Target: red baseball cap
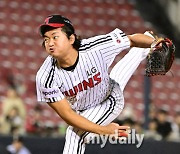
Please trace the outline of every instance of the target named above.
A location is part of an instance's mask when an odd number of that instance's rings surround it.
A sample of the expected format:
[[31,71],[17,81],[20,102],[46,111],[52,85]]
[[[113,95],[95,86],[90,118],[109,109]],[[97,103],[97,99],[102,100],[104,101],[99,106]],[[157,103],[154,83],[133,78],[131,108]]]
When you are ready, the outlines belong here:
[[72,31],[73,34],[74,32],[75,31],[73,26],[70,20],[67,18],[63,16],[59,15],[49,15],[45,20],[43,25],[42,23],[39,27],[39,31],[41,36],[43,36],[46,31],[48,27],[56,28],[60,28],[64,26],[65,26],[69,27]]

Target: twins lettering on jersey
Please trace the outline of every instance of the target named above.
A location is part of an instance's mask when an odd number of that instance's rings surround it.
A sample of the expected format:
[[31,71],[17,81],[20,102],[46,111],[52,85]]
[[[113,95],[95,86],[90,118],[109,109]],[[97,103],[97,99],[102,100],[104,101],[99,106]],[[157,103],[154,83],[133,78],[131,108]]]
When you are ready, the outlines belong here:
[[89,76],[88,81],[84,80],[75,86],[71,89],[70,89],[67,91],[63,92],[63,94],[69,97],[69,96],[73,96],[78,94],[76,93],[83,91],[83,90],[87,90],[88,88],[92,88],[97,85],[101,82],[100,72],[97,72],[96,68],[94,66],[91,70],[90,68],[90,71],[87,71],[87,75]]

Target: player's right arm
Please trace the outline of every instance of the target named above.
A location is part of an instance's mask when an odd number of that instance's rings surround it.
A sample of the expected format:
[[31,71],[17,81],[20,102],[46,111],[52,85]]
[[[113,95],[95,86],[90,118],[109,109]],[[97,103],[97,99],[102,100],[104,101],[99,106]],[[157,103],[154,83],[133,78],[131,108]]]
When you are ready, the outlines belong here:
[[114,134],[116,129],[117,131],[118,129],[119,133],[124,132],[123,130],[126,130],[130,128],[127,126],[119,126],[118,124],[114,123],[112,123],[106,126],[102,126],[94,123],[90,121],[82,116],[78,114],[74,111],[71,108],[67,100],[65,99],[63,99],[57,102],[52,103],[48,103],[49,106],[56,111],[57,114],[68,124],[72,126],[87,132],[90,132],[98,134]]

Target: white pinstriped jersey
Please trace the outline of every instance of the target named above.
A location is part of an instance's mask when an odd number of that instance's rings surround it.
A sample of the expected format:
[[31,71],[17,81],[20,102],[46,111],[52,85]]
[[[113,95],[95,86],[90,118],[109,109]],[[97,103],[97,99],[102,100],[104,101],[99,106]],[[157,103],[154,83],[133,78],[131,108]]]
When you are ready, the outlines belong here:
[[79,59],[76,66],[73,70],[69,71],[57,67],[56,61],[52,56],[48,56],[42,65],[37,73],[36,77],[37,97],[38,101],[45,102],[54,102],[59,101],[64,98],[67,98],[71,105],[73,109],[78,110],[84,110],[100,103],[106,98],[108,94],[111,89],[110,78],[109,79],[108,69],[112,63],[117,54],[126,49],[130,47],[130,42],[128,38],[125,33],[118,29],[116,29],[110,33],[105,35],[101,35],[86,39],[82,39],[81,46],[78,52],[80,54],[78,55]]

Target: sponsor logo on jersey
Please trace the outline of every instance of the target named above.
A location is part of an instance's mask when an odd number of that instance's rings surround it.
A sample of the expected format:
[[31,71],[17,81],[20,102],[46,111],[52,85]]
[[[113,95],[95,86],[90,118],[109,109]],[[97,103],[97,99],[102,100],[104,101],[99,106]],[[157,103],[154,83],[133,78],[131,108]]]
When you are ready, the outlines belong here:
[[113,33],[114,37],[117,39],[118,39],[118,35],[115,33]]
[[118,42],[116,43],[121,43],[120,39],[115,40]]
[[52,90],[54,91],[44,92],[43,93],[46,97],[48,95],[52,95],[58,93],[58,90]]
[[45,98],[49,98],[56,97],[59,95],[59,91],[58,87],[54,87],[52,88],[43,88],[42,92]]
[[112,33],[112,38],[115,43],[116,44],[120,44],[121,42],[120,37],[117,37],[119,36],[115,33]]

